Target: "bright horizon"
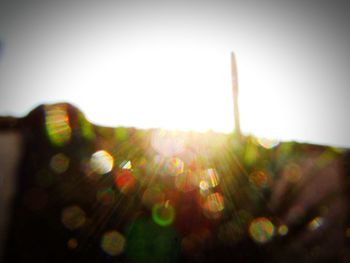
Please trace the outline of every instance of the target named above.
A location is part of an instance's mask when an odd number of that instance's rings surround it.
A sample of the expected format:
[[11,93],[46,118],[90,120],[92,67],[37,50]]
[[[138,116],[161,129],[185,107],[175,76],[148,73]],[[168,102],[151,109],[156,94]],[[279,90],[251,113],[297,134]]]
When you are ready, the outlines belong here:
[[150,4],[118,2],[101,4],[82,2],[70,3],[65,1],[60,4],[38,4],[23,2],[20,6],[4,6],[0,22],[0,40],[3,44],[0,60],[0,82],[1,92],[0,115],[22,116],[41,103],[68,102],[74,104],[95,124],[107,126],[131,126],[139,128],[159,128],[202,131],[211,130],[228,133],[234,130],[230,53],[235,51],[238,70],[240,119],[242,133],[288,141],[292,140],[338,146],[350,146],[350,130],[347,123],[347,114],[350,110],[348,100],[349,39],[343,38],[342,27],[321,12],[317,17],[307,8],[291,4],[263,6],[238,5],[225,3],[217,4],[203,2],[185,7],[185,3]]

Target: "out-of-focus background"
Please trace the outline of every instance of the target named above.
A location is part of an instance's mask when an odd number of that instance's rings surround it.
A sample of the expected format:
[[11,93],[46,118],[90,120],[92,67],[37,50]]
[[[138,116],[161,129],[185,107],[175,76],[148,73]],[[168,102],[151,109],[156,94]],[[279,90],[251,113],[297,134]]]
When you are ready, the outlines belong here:
[[142,128],[159,127],[173,129],[230,132],[233,128],[233,116],[230,71],[230,52],[235,51],[237,58],[240,89],[239,105],[243,132],[265,137],[349,147],[350,143],[348,119],[350,91],[349,86],[350,67],[349,8],[345,1],[134,1],[64,1],[4,0],[0,4],[0,115],[24,116],[38,104],[63,101],[72,103],[81,109],[93,123],[109,126],[134,126]]

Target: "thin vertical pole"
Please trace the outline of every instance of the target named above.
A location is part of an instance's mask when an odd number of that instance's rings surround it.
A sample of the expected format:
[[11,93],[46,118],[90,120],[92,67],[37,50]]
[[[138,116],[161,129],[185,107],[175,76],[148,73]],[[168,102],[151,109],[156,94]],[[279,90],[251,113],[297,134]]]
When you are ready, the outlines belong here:
[[239,117],[238,98],[238,80],[237,69],[236,60],[234,52],[231,52],[231,68],[232,88],[233,99],[234,115],[234,121],[236,133],[237,134],[240,139],[241,137],[240,121]]

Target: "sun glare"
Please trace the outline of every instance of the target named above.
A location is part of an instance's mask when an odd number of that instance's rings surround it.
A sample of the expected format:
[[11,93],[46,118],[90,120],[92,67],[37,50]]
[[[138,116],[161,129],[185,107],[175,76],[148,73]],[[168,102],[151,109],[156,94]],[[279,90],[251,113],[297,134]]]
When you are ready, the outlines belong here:
[[[81,58],[76,60],[78,64],[72,66],[75,76],[85,76],[78,85],[88,87],[82,97],[80,89],[72,90],[70,98],[87,116],[94,123],[107,126],[125,126],[141,128],[160,128],[186,131],[190,130],[203,132],[209,130],[227,133],[234,131],[233,100],[231,78],[230,50],[220,47],[200,46],[186,42],[173,44],[171,39],[166,42],[157,42],[123,45],[117,50],[113,49],[109,50],[107,55],[97,57],[89,63],[89,69],[85,63],[86,53],[82,51]],[[268,93],[268,83],[264,83],[264,76],[267,69],[261,69],[251,74],[248,60],[253,58],[238,55],[238,82],[243,84],[239,91],[239,102],[242,131],[247,134],[251,133],[258,136],[281,139],[281,122],[270,121],[271,114],[281,119],[283,112],[275,111],[274,95]],[[284,131],[285,138],[289,139],[288,134]]]
[[[169,129],[205,131],[209,129],[224,132],[229,132],[233,130],[232,99],[230,84],[230,62],[228,57],[209,49],[200,50],[196,47],[180,47],[175,48],[171,46],[134,46],[109,56],[109,61],[94,63],[93,76],[96,79],[91,82],[91,76],[88,85],[96,85],[95,89],[76,100],[92,122],[99,124],[115,126],[122,125],[143,128],[159,127]],[[100,68],[95,66],[105,64]]]

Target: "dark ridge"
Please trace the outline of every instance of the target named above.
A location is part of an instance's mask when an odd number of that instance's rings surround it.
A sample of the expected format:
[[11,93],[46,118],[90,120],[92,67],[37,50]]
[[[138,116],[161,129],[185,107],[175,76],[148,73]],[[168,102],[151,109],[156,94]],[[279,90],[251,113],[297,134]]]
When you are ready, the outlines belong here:
[[[176,176],[170,175],[165,157],[160,159],[158,154],[151,144],[152,133],[158,129],[142,130],[134,128],[97,126],[88,122],[82,112],[73,105],[65,103],[37,106],[25,118],[0,117],[0,131],[19,130],[23,136],[22,156],[17,175],[17,191],[10,215],[9,235],[6,243],[5,256],[1,262],[131,262],[280,262],[291,263],[296,261],[317,263],[326,262],[349,262],[350,217],[349,213],[350,151],[338,152],[331,147],[293,142],[282,143],[272,149],[266,149],[257,145],[252,136],[242,137],[237,146],[235,134],[180,132],[180,136],[187,136],[184,153],[178,158],[185,158],[184,166],[195,171],[211,168],[216,169],[220,176],[218,185],[211,187],[210,192],[221,194],[224,204],[224,210],[212,214],[204,207],[215,208],[215,203],[202,203],[202,196],[209,194],[196,188],[184,193],[176,185]],[[143,195],[148,187],[156,184],[177,213],[173,225],[163,227],[152,218],[153,209],[144,204]],[[62,144],[51,143],[47,125],[47,110],[61,108],[66,112],[70,135]],[[116,256],[106,254],[101,247],[103,233],[115,229],[124,236],[127,243],[124,251]],[[92,171],[89,162],[91,155],[100,150],[105,150],[112,156],[114,163],[113,169],[99,177]],[[253,221],[260,218],[270,219],[274,227],[274,234],[265,242],[258,241],[250,234],[250,227]],[[87,215],[84,225],[74,229],[62,223],[63,210],[76,205]],[[121,165],[130,159],[134,167],[130,172],[136,180],[133,191],[129,194],[125,189],[118,187],[117,179],[123,169]],[[58,156],[69,161],[69,165],[62,171],[52,168],[52,158]],[[100,197],[100,190],[107,190],[113,197],[110,203]],[[280,235],[278,227],[282,224],[288,224],[289,232],[285,235]],[[256,235],[264,241],[266,228],[258,226]],[[77,247],[68,247],[68,243],[73,237],[78,243]],[[186,162],[187,152],[191,152],[195,157]],[[319,217],[324,218],[323,224],[314,220]],[[155,166],[155,160],[161,160]],[[56,133],[62,132],[59,128]]]

